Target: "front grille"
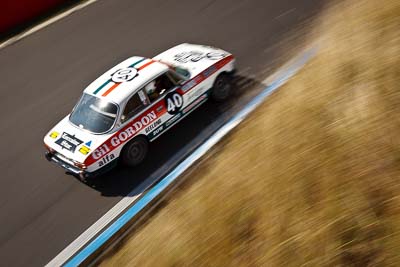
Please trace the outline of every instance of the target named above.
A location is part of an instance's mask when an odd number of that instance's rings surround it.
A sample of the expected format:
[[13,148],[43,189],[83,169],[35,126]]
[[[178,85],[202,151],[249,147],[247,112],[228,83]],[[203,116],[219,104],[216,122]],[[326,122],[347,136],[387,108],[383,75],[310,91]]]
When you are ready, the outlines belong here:
[[68,158],[61,154],[57,152],[56,151],[55,156],[58,158],[68,164],[72,166],[74,166],[74,162],[73,160]]

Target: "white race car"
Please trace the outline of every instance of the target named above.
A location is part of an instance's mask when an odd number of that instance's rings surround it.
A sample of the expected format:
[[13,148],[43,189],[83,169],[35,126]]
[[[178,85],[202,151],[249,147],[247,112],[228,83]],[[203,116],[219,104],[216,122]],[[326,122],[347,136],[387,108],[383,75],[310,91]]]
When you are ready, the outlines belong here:
[[147,154],[149,142],[154,140],[211,97],[216,101],[222,101],[229,97],[232,88],[231,75],[234,70],[234,57],[226,51],[212,47],[185,43],[174,47],[151,59],[140,57],[132,57],[127,59],[103,74],[85,89],[82,96],[70,114],[58,123],[44,138],[47,159],[56,163],[82,179],[99,174],[115,164],[119,158],[125,165],[136,166],[143,161]]

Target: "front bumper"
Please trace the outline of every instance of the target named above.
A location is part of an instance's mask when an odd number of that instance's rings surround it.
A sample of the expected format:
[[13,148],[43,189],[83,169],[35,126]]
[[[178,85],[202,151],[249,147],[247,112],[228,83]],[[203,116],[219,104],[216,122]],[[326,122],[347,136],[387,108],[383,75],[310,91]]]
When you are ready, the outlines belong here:
[[71,173],[77,176],[82,180],[86,180],[85,179],[90,177],[90,173],[83,170],[66,162],[61,159],[55,154],[48,151],[46,151],[45,154],[46,159],[51,162],[53,162],[65,169],[66,171]]

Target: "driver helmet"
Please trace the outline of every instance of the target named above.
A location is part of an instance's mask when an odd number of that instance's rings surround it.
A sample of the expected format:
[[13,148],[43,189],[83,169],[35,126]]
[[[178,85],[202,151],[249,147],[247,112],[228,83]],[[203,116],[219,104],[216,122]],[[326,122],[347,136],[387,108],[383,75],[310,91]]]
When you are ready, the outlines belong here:
[[145,86],[145,90],[147,94],[151,94],[155,93],[156,90],[155,81],[150,82],[148,85]]

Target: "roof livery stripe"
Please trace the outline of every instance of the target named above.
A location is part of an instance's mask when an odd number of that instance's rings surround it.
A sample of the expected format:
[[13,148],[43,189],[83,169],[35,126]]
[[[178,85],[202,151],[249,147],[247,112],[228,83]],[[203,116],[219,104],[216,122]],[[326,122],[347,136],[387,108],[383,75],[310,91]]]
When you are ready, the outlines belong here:
[[[104,97],[111,93],[114,89],[118,87],[119,84],[121,84],[121,83],[117,83],[112,86],[106,91],[101,95]],[[144,64],[138,68],[136,69],[139,71],[145,68],[155,62],[154,60],[150,60],[150,61]],[[132,66],[133,67],[138,64],[144,60],[146,60],[144,59],[142,60],[141,60],[137,62],[130,66]]]
[[[111,79],[109,79],[93,92],[94,96],[95,95],[111,82]],[[139,64],[145,60],[147,59],[145,58],[141,58],[141,59],[137,61],[128,67],[134,67],[138,64]],[[107,92],[112,88],[117,86],[113,85],[110,89],[106,90],[108,91],[102,95],[105,96],[108,94]],[[111,89],[110,93],[112,91]]]
[[120,83],[115,83],[114,85],[110,87],[107,91],[106,91],[101,95],[105,97],[106,96],[116,88]]
[[109,80],[106,81],[106,82],[102,84],[99,88],[94,91],[93,94],[95,95],[102,89],[111,81]]
[[130,66],[130,67],[134,67],[138,64],[144,61],[145,60],[147,59],[145,58],[144,58],[140,59],[140,60],[136,62],[131,65]]
[[138,68],[139,71],[150,65],[156,61],[152,60],[150,61]]

